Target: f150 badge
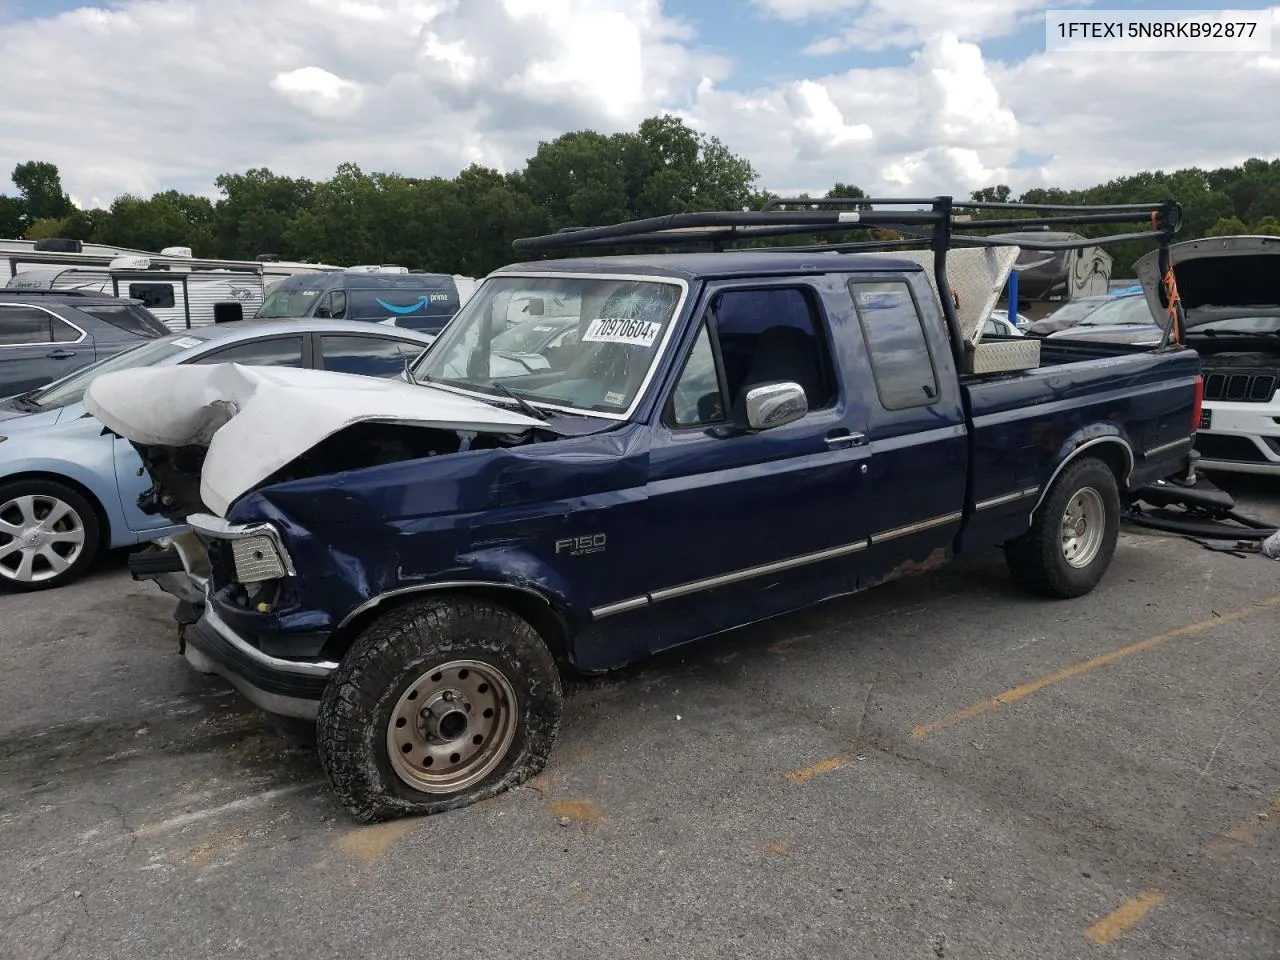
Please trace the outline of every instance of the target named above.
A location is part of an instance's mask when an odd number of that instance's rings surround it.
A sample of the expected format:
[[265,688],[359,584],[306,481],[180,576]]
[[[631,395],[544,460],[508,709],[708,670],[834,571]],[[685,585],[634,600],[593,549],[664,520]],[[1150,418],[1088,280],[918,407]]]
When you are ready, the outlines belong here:
[[607,538],[606,534],[600,533],[596,534],[584,535],[556,540],[555,551],[557,555],[566,554],[570,556],[579,556],[603,552],[606,548]]

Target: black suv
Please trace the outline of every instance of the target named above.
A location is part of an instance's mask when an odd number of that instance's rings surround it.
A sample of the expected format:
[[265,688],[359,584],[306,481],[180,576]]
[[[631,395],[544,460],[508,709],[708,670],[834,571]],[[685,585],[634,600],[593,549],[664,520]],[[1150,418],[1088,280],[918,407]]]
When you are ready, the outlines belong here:
[[38,291],[0,289],[0,398],[19,394],[52,382],[94,362],[170,332],[166,326],[136,300],[71,290]]

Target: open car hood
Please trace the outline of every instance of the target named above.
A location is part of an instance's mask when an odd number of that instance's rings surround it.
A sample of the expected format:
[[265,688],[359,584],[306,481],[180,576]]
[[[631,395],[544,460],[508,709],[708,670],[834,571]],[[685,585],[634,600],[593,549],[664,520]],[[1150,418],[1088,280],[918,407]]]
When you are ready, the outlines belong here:
[[140,368],[105,374],[93,380],[84,396],[85,409],[115,433],[141,446],[207,448],[200,476],[200,498],[209,509],[224,516],[231,504],[326,438],[356,423],[377,422],[488,433],[517,434],[544,425],[533,417],[431,387],[318,370],[214,364]]
[[[1271,315],[1280,316],[1280,237],[1262,236],[1229,236],[1192,240],[1172,245],[1170,251],[1179,295],[1183,303],[1187,331],[1209,321]],[[1158,251],[1152,251],[1135,262],[1134,267],[1153,314],[1162,327],[1167,325],[1168,307],[1158,266]]]

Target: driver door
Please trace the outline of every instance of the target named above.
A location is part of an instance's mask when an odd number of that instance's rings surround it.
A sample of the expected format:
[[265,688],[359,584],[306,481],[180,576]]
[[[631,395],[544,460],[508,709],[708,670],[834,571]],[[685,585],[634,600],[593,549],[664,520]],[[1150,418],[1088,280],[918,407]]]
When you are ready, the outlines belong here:
[[[651,650],[801,607],[817,599],[856,590],[859,556],[872,525],[866,494],[865,417],[840,381],[832,357],[832,331],[814,279],[745,288],[722,284],[708,291],[700,326],[654,430],[647,489],[651,536]],[[805,390],[808,412],[795,422],[750,433],[733,425],[743,396],[752,386],[780,381],[798,382]]]

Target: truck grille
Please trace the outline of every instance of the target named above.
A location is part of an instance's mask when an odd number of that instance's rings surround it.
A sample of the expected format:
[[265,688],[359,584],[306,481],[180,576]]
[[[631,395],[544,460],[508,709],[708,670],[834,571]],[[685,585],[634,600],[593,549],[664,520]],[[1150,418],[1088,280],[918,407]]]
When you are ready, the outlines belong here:
[[1278,377],[1276,372],[1269,371],[1260,373],[1207,373],[1205,380],[1204,400],[1221,400],[1243,402],[1269,402],[1275,394]]

